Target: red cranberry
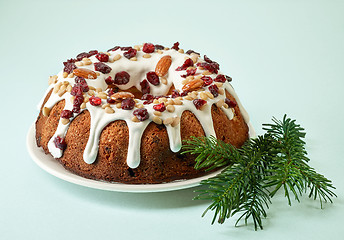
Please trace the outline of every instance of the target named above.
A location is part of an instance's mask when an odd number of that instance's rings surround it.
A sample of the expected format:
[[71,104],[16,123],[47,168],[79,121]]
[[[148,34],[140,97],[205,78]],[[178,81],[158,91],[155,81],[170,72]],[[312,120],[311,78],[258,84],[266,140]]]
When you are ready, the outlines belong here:
[[192,59],[188,58],[189,59],[186,59],[182,66],[179,67],[175,70],[178,71],[185,70],[189,67],[194,65],[194,61],[193,63]]
[[237,106],[237,103],[236,102],[231,100],[227,98],[226,97],[225,102],[228,106],[228,107],[233,108]]
[[216,82],[220,82],[224,83],[226,81],[226,77],[224,75],[220,74],[219,75],[218,74],[214,80]]
[[155,44],[155,49],[158,50],[164,50],[165,47],[161,45],[157,44]]
[[211,92],[214,97],[217,97],[219,95],[218,90],[219,90],[217,86],[215,85],[210,85],[208,88],[210,92]]
[[146,53],[153,53],[155,51],[155,47],[154,44],[150,43],[145,43],[143,46],[143,47],[142,51]]
[[106,78],[105,81],[108,85],[114,84],[114,81],[111,76],[110,76]]
[[84,99],[83,95],[76,95],[73,102],[73,110],[72,108],[73,113],[79,113],[80,111],[80,105],[83,103]]
[[128,83],[130,79],[130,75],[125,71],[121,71],[121,72],[116,73],[114,81],[114,84],[121,85],[127,84]]
[[75,81],[76,85],[81,86],[83,92],[87,92],[89,91],[89,87],[86,81],[83,77],[78,77],[78,75],[75,79]]
[[150,100],[154,99],[154,96],[150,94],[144,94],[141,98],[141,100]]
[[127,51],[133,48],[131,47],[121,47],[119,48],[123,51]]
[[149,99],[151,100],[147,100],[143,102],[144,105],[151,104],[153,101],[153,99]]
[[89,57],[89,53],[83,52],[79,54],[76,56],[76,58],[79,62],[80,61],[84,58],[88,58]]
[[91,96],[89,99],[90,104],[94,106],[99,106],[100,105],[102,101],[100,97]]
[[123,53],[123,56],[129,59],[136,56],[137,52],[137,50],[132,48],[131,47],[128,51]]
[[148,81],[152,84],[156,86],[160,84],[160,81],[158,75],[153,71],[149,72],[146,75]]
[[96,50],[92,50],[90,51],[89,52],[89,57],[90,57],[97,54],[99,52]]
[[177,42],[173,44],[172,49],[174,49],[178,51],[179,49],[179,42]]
[[76,64],[75,66],[75,62],[76,60],[74,59],[70,59],[65,62],[63,62],[64,67],[65,66],[63,71],[69,73],[69,74],[73,72],[73,70],[77,68]]
[[104,74],[110,73],[112,69],[112,68],[105,64],[101,62],[98,62],[94,63],[95,70],[103,73]]
[[175,89],[172,91],[172,98],[176,98],[181,96],[179,92]]
[[108,52],[112,51],[116,51],[116,50],[120,49],[120,46],[116,46],[108,50]]
[[199,53],[192,50],[188,50],[186,53],[186,54],[190,54],[189,55],[193,53],[200,55]]
[[101,62],[108,62],[109,58],[109,56],[107,54],[103,53],[98,53],[96,56],[97,59]]
[[219,65],[216,63],[211,63],[204,62],[200,63],[197,63],[198,68],[199,67],[202,67],[212,73],[213,73],[217,74],[219,69]]
[[131,98],[127,98],[123,100],[121,104],[121,108],[124,110],[131,110],[133,109],[135,105],[135,101]]
[[67,145],[64,138],[61,138],[60,136],[56,136],[58,137],[55,137],[54,141],[55,147],[61,149],[61,150],[65,150],[67,146]]
[[166,110],[166,107],[164,103],[160,103],[160,104],[155,105],[154,104],[153,109],[157,111],[162,112]]
[[137,109],[133,111],[133,115],[137,117],[139,121],[143,121],[149,118],[149,115],[147,109],[143,108],[138,108],[140,109]]
[[72,87],[71,94],[73,96],[82,96],[83,94],[83,89],[81,85],[77,84],[76,84]]
[[65,118],[68,119],[72,117],[73,117],[73,112],[69,110],[63,110],[61,113],[61,118]]
[[211,77],[207,76],[203,76],[201,79],[203,80],[204,84],[204,86],[207,86],[213,83],[213,79]]
[[182,97],[186,96],[189,92],[190,91],[184,91],[180,93],[181,98]]
[[193,103],[198,110],[200,110],[201,109],[203,105],[207,103],[207,101],[202,99],[195,99],[194,98]]
[[149,83],[146,79],[140,82],[141,89],[141,92],[144,94],[150,93],[150,87]]

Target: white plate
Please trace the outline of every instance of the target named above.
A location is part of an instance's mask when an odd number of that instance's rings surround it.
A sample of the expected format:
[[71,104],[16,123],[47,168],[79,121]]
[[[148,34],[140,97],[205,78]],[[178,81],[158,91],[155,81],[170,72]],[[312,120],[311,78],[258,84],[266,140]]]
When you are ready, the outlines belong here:
[[30,155],[37,165],[47,172],[59,178],[72,183],[92,188],[104,190],[126,192],[157,192],[177,190],[182,189],[194,187],[199,185],[201,181],[217,175],[221,170],[214,172],[204,176],[192,179],[176,181],[168,183],[156,184],[132,184],[112,183],[88,179],[74,174],[67,170],[56,160],[50,155],[45,154],[42,148],[37,147],[36,143],[35,134],[35,126],[33,123],[28,132],[27,137],[27,148]]

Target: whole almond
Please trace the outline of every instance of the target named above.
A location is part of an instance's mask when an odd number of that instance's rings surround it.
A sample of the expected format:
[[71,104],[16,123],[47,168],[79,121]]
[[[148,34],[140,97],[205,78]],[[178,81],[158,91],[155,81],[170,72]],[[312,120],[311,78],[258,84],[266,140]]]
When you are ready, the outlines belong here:
[[73,72],[76,76],[85,78],[86,79],[95,79],[97,78],[97,74],[93,71],[85,68],[76,68],[78,69],[74,69]]
[[124,99],[129,98],[135,98],[135,97],[132,93],[128,92],[116,92],[118,93],[114,93],[113,96],[112,94],[110,98],[118,102],[120,102]]
[[155,69],[155,73],[160,77],[162,77],[166,75],[171,65],[172,61],[171,56],[167,55],[161,58],[157,64]]
[[182,87],[182,90],[185,91],[193,91],[199,89],[203,86],[203,80],[201,79],[195,79],[190,81]]

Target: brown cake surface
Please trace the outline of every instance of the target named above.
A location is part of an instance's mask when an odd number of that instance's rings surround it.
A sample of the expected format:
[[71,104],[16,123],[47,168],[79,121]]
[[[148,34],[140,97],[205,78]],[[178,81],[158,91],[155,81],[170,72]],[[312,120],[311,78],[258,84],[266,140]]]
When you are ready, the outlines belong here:
[[[47,154],[52,154],[67,170],[84,177],[99,180],[135,184],[169,182],[175,180],[188,179],[204,175],[204,171],[194,169],[194,156],[181,153],[171,146],[170,139],[176,139],[177,148],[183,140],[207,135],[211,132],[218,138],[239,148],[248,138],[247,116],[229,82],[230,78],[218,73],[218,66],[208,58],[202,59],[195,53],[185,54],[175,49],[149,52],[144,52],[146,44],[135,53],[136,60],[126,57],[128,49],[109,50],[105,57],[99,53],[84,59],[66,62],[64,72],[50,78],[51,85],[41,105],[40,112],[36,122],[36,135],[37,145],[42,147]],[[134,150],[139,153],[138,164],[128,162],[128,151],[133,151],[128,145],[134,139],[129,138],[129,131],[138,132],[143,131],[139,142],[134,143]],[[134,63],[145,62],[147,53],[151,55],[151,72],[154,77],[153,81],[147,73],[142,73],[143,78],[132,79],[134,72],[147,71],[146,63],[140,68],[138,64],[132,68],[124,66]],[[98,132],[99,138],[95,137],[97,145],[92,147],[98,150],[92,163],[85,161],[85,149],[90,142],[90,135]],[[171,62],[164,74],[159,71],[158,66],[164,56],[170,56]],[[120,82],[115,76],[124,71],[131,77],[127,83]],[[98,129],[90,123],[95,120],[98,113],[104,114],[97,121],[104,125]],[[166,92],[158,95],[153,88],[160,85]],[[97,62],[104,64],[111,69],[110,71],[97,68]],[[135,110],[145,109],[143,116],[135,114]],[[97,80],[102,81],[102,87],[92,86]],[[125,98],[118,98],[118,92],[127,94]],[[120,67],[116,70],[116,61],[122,61]],[[141,99],[136,98],[139,90],[141,94]],[[126,82],[125,73],[121,81]],[[176,134],[176,138],[171,138],[170,134]],[[199,116],[207,116],[206,121]],[[192,63],[187,63],[187,59],[191,59]],[[176,73],[182,77],[176,79]],[[93,63],[85,65],[88,60]],[[82,101],[74,100],[82,97]],[[150,91],[146,92],[148,84]],[[194,69],[190,75],[190,69]]]

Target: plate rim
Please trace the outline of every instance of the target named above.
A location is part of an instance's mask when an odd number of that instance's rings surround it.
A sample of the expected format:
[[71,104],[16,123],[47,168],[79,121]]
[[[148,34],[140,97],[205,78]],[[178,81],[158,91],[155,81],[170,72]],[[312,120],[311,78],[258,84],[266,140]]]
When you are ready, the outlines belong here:
[[108,182],[90,179],[85,178],[75,174],[65,169],[62,164],[61,164],[49,154],[45,154],[42,148],[36,145],[35,132],[35,122],[30,127],[27,134],[26,141],[26,145],[30,156],[35,163],[42,169],[48,173],[62,180],[78,185],[95,189],[119,192],[148,193],[146,192],[163,192],[172,191],[195,187],[200,185],[201,181],[215,176],[219,174],[223,169],[213,172],[203,176],[191,179],[174,181],[172,182],[156,184],[129,184],[112,182]]

